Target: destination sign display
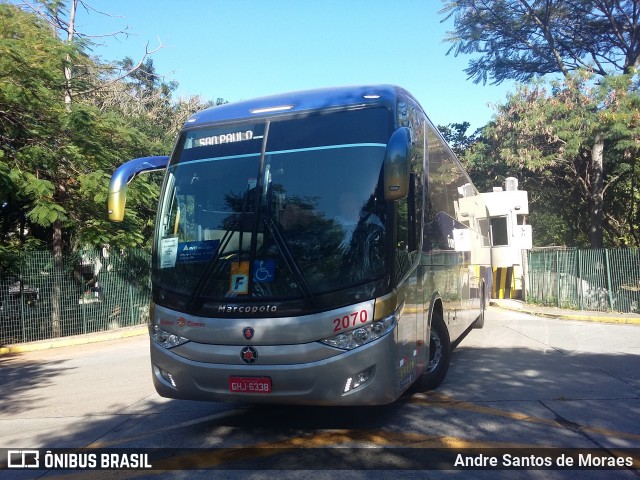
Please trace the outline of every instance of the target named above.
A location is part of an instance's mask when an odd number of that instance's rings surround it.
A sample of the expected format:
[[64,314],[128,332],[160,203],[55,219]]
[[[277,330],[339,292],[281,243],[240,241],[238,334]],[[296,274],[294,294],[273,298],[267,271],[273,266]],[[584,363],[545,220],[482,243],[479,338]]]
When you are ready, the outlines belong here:
[[251,140],[254,138],[254,132],[251,130],[242,131],[225,133],[200,138],[195,141],[195,146],[204,146],[217,145],[240,142]]
[[[184,149],[187,150],[193,149],[207,151],[212,147],[220,147],[224,150],[226,146],[232,148],[231,145],[239,145],[243,144],[252,145],[252,140],[256,149],[260,149],[260,141],[264,139],[265,127],[265,123],[250,123],[221,126],[216,126],[209,128],[197,129],[187,132],[184,144]],[[241,149],[254,148],[251,146],[245,146]]]

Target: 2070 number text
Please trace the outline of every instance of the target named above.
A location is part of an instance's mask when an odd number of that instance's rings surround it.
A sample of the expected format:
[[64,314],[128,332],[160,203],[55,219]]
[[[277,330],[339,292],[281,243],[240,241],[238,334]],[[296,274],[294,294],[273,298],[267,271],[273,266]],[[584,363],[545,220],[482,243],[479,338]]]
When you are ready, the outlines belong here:
[[364,309],[359,311],[354,312],[333,319],[333,323],[334,327],[333,332],[336,333],[357,326],[357,325],[366,323],[368,320],[368,311]]

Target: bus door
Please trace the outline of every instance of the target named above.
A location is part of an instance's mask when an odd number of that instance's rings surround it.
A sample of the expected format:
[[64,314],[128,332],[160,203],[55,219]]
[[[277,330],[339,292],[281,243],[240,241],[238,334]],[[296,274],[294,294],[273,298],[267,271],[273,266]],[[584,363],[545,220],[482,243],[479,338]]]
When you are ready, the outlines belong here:
[[400,391],[404,390],[416,380],[419,369],[423,369],[428,355],[428,341],[426,346],[423,338],[424,326],[424,310],[422,300],[422,285],[417,273],[422,269],[416,267],[399,290],[399,301],[403,303],[403,311],[398,324],[398,352],[397,365]]
[[398,325],[398,369],[399,387],[401,391],[405,389],[416,380],[419,369],[423,368],[427,355],[428,341],[425,347],[424,311],[422,279],[420,273],[423,269],[418,266],[420,224],[421,220],[416,210],[416,184],[418,177],[411,173],[407,197],[395,201],[396,232],[395,251],[395,275],[399,284],[398,290],[399,294],[398,303],[405,306]]

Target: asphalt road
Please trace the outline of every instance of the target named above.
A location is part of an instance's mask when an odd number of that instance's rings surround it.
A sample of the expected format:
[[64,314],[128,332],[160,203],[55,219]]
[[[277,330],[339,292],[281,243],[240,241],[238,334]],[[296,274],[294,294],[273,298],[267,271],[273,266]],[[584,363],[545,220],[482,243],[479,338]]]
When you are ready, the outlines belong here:
[[[91,452],[92,447],[142,452],[147,448],[162,448],[165,456],[151,471],[90,471],[7,470],[0,473],[1,478],[307,478],[451,478],[504,478],[639,479],[638,465],[614,470],[511,469],[470,471],[436,455],[442,447],[468,453],[471,462],[491,461],[491,451],[504,464],[506,451],[508,462],[545,462],[545,447],[572,448],[574,452],[604,452],[607,461],[626,448],[640,449],[640,326],[607,324],[541,318],[491,307],[488,311],[484,330],[473,330],[455,350],[447,380],[434,392],[408,394],[392,406],[349,408],[281,407],[166,400],[157,396],[151,382],[147,337],[139,337],[0,357],[0,447],[15,449],[68,449],[73,452]],[[183,465],[196,466],[204,471],[180,471]]]

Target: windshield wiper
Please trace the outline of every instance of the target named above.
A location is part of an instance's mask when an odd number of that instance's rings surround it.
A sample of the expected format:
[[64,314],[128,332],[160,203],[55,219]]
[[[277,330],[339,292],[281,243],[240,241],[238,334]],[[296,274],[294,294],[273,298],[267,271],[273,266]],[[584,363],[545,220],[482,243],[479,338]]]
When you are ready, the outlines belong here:
[[306,301],[307,301],[313,304],[317,303],[316,299],[310,287],[296,261],[292,252],[282,234],[278,226],[271,217],[269,214],[268,217],[264,222],[268,229],[283,257],[287,266],[293,275]]
[[198,280],[196,286],[188,300],[186,307],[187,311],[194,313],[194,307],[196,303],[203,291],[206,283],[216,267],[222,255],[241,221],[239,218],[236,218],[231,225],[229,229],[226,230],[217,248],[212,257],[207,264],[204,271]]

